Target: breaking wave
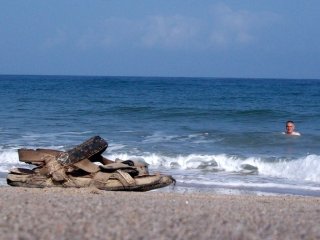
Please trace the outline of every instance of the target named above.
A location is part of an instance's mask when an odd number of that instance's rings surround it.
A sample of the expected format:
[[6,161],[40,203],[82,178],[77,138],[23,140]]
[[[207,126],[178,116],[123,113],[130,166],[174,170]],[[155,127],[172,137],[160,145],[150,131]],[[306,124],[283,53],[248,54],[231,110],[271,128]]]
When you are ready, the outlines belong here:
[[[190,170],[215,174],[215,172],[235,173],[244,174],[253,174],[258,176],[262,176],[278,178],[284,178],[299,181],[309,181],[317,183],[320,183],[320,155],[310,155],[296,159],[280,159],[271,161],[258,157],[251,157],[245,158],[237,156],[224,154],[212,155],[204,155],[196,154],[172,156],[166,156],[153,153],[138,154],[116,153],[105,155],[108,159],[114,159],[118,158],[124,160],[129,159],[143,161],[149,164],[151,168],[155,169],[160,168],[170,171],[177,172],[182,175],[186,172]],[[13,149],[11,150],[0,150],[0,172],[8,172],[9,168],[25,166],[26,164],[19,162],[17,151]],[[118,145],[114,150],[118,149],[122,149],[122,145]]]
[[237,156],[230,156],[225,154],[213,155],[204,155],[192,154],[184,156],[182,155],[172,157],[154,154],[150,154],[140,155],[116,154],[107,157],[113,159],[117,158],[124,159],[142,160],[154,167],[163,167],[169,169],[192,170],[209,171],[216,172],[220,171],[232,173],[257,174],[272,177],[277,177],[295,180],[310,181],[320,183],[320,164],[319,166],[320,156],[316,155],[311,155],[293,160],[280,159],[276,161],[266,161],[265,159],[257,157],[242,158]]

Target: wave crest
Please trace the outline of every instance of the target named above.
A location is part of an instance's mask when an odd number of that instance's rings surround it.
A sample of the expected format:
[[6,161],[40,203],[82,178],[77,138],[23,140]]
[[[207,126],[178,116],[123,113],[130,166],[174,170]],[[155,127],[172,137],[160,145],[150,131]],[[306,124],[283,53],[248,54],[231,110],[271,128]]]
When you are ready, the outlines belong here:
[[[284,178],[301,181],[310,181],[320,183],[320,163],[319,165],[320,155],[307,155],[307,156],[295,159],[273,159],[270,162],[270,159],[254,156],[245,158],[240,156],[223,154],[211,155],[192,154],[186,155],[167,156],[154,153],[135,154],[137,155],[125,153],[113,153],[113,154],[105,156],[110,159],[115,159],[119,158],[124,160],[129,159],[143,161],[149,164],[151,168],[164,168],[167,172],[174,171],[176,168],[182,175],[184,170],[190,170],[212,172],[213,175],[216,171],[229,173],[250,174],[254,174],[271,177]],[[0,152],[0,172],[6,172],[13,167],[25,165],[24,163],[19,162],[17,150],[6,150]],[[117,146],[121,149],[123,146]]]

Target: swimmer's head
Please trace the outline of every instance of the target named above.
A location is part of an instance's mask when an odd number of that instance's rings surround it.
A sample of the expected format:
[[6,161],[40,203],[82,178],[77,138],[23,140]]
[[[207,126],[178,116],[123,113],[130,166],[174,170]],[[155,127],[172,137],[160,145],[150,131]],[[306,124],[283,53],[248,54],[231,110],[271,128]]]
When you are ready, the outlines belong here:
[[293,134],[294,133],[295,125],[293,121],[291,120],[290,120],[286,122],[286,134]]

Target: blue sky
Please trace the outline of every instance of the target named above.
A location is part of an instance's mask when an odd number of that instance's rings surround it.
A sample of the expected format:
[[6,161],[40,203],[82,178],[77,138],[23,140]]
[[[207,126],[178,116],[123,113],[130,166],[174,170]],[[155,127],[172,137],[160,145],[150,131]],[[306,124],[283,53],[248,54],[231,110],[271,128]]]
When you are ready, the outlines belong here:
[[320,0],[235,0],[231,1],[181,0],[34,0],[27,1],[17,0],[1,0],[0,19],[0,74],[38,74],[63,75],[145,76],[218,77],[281,78],[313,78],[320,79]]

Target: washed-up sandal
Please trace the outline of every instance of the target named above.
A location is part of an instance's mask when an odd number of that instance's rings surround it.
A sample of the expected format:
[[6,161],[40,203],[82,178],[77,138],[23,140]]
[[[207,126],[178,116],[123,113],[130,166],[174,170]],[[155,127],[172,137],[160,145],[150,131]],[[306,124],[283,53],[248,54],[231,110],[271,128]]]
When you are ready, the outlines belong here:
[[[101,154],[108,146],[107,142],[98,136],[96,136],[66,152],[48,149],[19,149],[18,152],[20,161],[35,165],[37,166],[33,170],[20,168],[10,170],[7,179],[7,183],[12,186],[31,187],[85,187],[94,186],[101,190],[120,191],[146,191],[167,186],[176,182],[171,176],[158,174],[154,175],[149,174],[147,164],[130,160],[118,160],[113,162],[101,156]],[[98,160],[103,163],[109,163],[105,165],[98,165],[93,162]]]

